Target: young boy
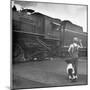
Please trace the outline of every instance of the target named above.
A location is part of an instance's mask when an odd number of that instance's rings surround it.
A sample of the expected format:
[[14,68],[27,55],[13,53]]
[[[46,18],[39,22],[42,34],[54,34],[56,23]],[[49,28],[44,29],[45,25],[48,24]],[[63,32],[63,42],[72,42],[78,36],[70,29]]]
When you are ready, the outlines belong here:
[[82,40],[80,40],[76,37],[73,38],[73,42],[69,47],[68,51],[70,55],[70,56],[72,59],[72,66],[73,66],[75,71],[74,75],[74,79],[75,79],[79,78],[77,77],[77,73],[78,61],[78,56],[79,48],[82,48],[83,47],[81,41]]

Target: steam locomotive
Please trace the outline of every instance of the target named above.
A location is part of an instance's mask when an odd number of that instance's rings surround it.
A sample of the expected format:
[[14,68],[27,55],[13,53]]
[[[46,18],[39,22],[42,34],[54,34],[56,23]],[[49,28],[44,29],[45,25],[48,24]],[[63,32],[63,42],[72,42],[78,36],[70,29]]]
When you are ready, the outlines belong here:
[[83,47],[84,48],[80,49],[80,55],[83,56],[87,56],[87,33],[83,32],[83,28],[80,26],[76,25],[71,22],[67,20],[62,21],[59,19],[50,17],[41,13],[32,11],[32,10],[25,9],[21,11],[12,11],[12,33],[13,51],[13,57],[14,61],[25,61],[36,60],[40,60],[47,59],[49,57],[57,57],[68,56],[68,52],[67,51],[68,47],[72,42],[73,37],[77,37],[82,40]]

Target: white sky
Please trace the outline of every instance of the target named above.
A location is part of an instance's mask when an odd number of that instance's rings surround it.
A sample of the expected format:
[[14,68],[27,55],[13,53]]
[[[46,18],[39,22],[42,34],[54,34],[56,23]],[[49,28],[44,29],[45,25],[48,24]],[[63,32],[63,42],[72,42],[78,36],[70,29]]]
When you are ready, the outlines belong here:
[[40,12],[46,15],[50,16],[54,18],[58,18],[62,20],[69,20],[73,23],[79,25],[83,27],[83,31],[86,32],[87,32],[87,6],[83,5],[76,5],[62,4],[47,3],[33,2],[26,2],[22,1],[21,3],[21,1],[17,1],[17,3],[15,0],[15,3],[18,9],[22,8],[20,7],[28,8],[32,9],[38,12]]

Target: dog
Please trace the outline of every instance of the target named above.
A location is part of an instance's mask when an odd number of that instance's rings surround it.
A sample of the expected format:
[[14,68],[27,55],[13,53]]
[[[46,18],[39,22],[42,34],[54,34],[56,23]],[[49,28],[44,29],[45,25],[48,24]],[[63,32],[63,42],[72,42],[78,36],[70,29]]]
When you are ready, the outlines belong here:
[[75,73],[74,68],[70,62],[67,66],[67,69],[66,69],[68,77],[70,80],[73,80],[74,74]]
[[75,71],[71,61],[67,60],[66,63],[67,61],[67,66],[66,70],[69,80],[75,81],[75,80],[79,77],[75,76]]

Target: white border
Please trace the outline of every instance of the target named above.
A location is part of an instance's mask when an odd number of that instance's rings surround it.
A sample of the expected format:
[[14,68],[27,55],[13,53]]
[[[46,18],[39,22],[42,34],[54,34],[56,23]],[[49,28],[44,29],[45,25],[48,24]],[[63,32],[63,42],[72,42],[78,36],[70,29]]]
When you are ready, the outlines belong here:
[[[0,3],[0,90],[9,90],[10,84],[10,0],[1,0]],[[89,6],[90,0],[26,0],[29,1],[38,1],[49,2],[62,3],[77,4],[84,4],[88,5],[88,12],[89,10],[88,15],[89,17],[90,15],[90,8]],[[77,90],[75,89],[80,90],[80,89],[84,90],[87,89],[85,90],[90,90],[90,86],[88,85],[86,86],[70,86],[66,87],[68,86],[63,87],[59,87],[47,88],[39,88],[36,90],[61,90],[59,89],[64,90],[68,90],[66,89],[71,90]],[[89,24],[88,28],[88,34],[90,30],[89,29],[90,29]],[[89,71],[88,73],[89,75],[87,75],[90,76],[90,71],[89,69],[88,71]],[[89,19],[88,23],[90,22],[90,18],[88,17],[88,21]],[[90,65],[88,65],[88,68],[90,68]],[[90,79],[89,77],[88,82],[90,84],[89,78]],[[90,62],[88,58],[88,63]],[[89,46],[88,49],[89,51]]]

